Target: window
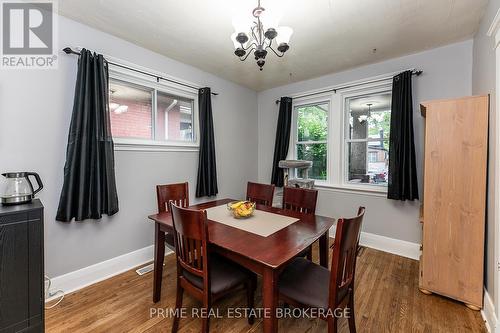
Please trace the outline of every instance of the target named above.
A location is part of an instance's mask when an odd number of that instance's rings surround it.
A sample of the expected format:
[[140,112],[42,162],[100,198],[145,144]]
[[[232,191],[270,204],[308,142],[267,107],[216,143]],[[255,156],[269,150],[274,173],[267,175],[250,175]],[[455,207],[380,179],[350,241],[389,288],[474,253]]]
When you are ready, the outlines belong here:
[[379,78],[367,79],[367,83],[343,84],[347,88],[321,93],[303,94],[307,97],[293,98],[293,112],[289,159],[297,159],[313,161],[313,166],[309,173],[309,177],[316,180],[317,185],[343,190],[372,192],[379,195],[387,190],[391,107],[392,93],[392,79],[380,80]]
[[309,173],[309,177],[313,179],[323,180],[327,180],[327,154],[328,123],[329,103],[315,104],[296,106],[295,109],[297,119],[296,155],[298,159],[312,161],[313,165],[312,169]]
[[368,154],[368,158],[369,156],[368,160],[370,163],[374,163],[377,162],[378,158],[378,152],[374,151],[369,151]]
[[112,136],[115,137],[145,139],[152,139],[152,114],[153,90],[143,87],[119,81],[112,80],[109,84],[109,106]]
[[347,115],[345,147],[347,159],[347,170],[346,179],[349,183],[360,184],[368,184],[387,185],[389,141],[391,105],[391,92],[386,92],[380,93],[376,93],[345,98],[345,103]]
[[192,147],[196,148],[198,144],[196,134],[196,113],[197,97],[195,92],[189,91],[183,91],[177,88],[135,77],[131,77],[118,73],[110,73],[109,94],[109,107],[112,136],[118,147],[124,146],[128,149],[146,149],[163,150],[167,147],[182,147],[187,148]]
[[158,97],[156,121],[157,126],[156,131],[156,140],[175,141],[193,141],[193,100],[178,97],[161,92],[158,92]]

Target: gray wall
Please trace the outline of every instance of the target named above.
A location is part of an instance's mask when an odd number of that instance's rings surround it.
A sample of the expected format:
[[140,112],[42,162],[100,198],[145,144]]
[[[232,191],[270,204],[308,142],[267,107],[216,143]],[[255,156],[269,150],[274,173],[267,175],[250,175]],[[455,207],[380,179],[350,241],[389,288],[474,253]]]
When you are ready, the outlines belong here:
[[[194,195],[198,157],[196,152],[116,152],[116,177],[121,211],[111,218],[105,217],[99,221],[74,222],[66,224],[54,220],[62,183],[68,130],[71,114],[76,75],[77,57],[66,55],[60,52],[58,70],[18,70],[2,71],[0,75],[0,171],[22,171],[27,170],[39,172],[46,186],[39,196],[46,206],[45,219],[46,273],[53,277],[88,266],[153,244],[153,226],[145,217],[156,210],[155,184],[184,181],[189,181],[191,194]],[[256,92],[162,56],[62,17],[59,22],[59,46],[85,47],[204,86],[209,86],[221,95],[212,98],[216,136],[220,197],[243,197],[246,180],[257,180],[257,97]]]
[[488,188],[487,230],[486,237],[486,256],[485,261],[486,265],[485,284],[490,297],[492,297],[498,313],[498,303],[494,280],[495,258],[495,245],[498,240],[495,234],[495,222],[494,209],[495,201],[499,198],[495,198],[495,175],[494,162],[498,157],[496,154],[496,138],[499,134],[495,125],[498,116],[495,107],[495,71],[496,65],[494,45],[495,46],[494,36],[489,38],[486,34],[500,6],[500,0],[490,0],[486,13],[481,23],[480,27],[473,40],[473,53],[472,90],[473,94],[491,94],[490,99],[490,127]]
[[[189,180],[193,200],[198,157],[196,152],[140,152],[116,151],[116,175],[121,211],[113,217],[100,220],[64,224],[54,220],[61,187],[67,136],[71,113],[76,73],[76,57],[64,55],[61,51],[58,70],[18,70],[2,71],[0,78],[0,171],[27,170],[39,172],[46,185],[40,196],[46,207],[45,241],[46,245],[46,273],[52,276],[58,276],[153,244],[153,225],[144,217],[155,210],[154,184]],[[421,68],[426,72],[414,80],[415,118],[418,159],[422,156],[422,121],[417,110],[420,101],[438,98],[456,97],[471,94],[472,42],[468,41],[380,63],[264,91],[258,94],[253,91],[70,20],[60,17],[59,42],[60,48],[67,46],[83,46],[183,79],[211,87],[221,95],[213,98],[214,119],[216,134],[220,197],[242,197],[247,179],[269,182],[277,117],[277,108],[273,101],[278,97],[413,67]],[[327,189],[320,192],[318,211],[322,214],[334,216],[351,215],[360,204],[369,208],[363,231],[412,242],[419,242],[418,203],[401,203],[366,194],[348,193]]]
[[[313,79],[271,89],[258,93],[259,151],[258,168],[260,181],[270,181],[278,109],[274,101],[279,97],[362,79],[411,68],[421,68],[425,72],[419,77],[414,79],[414,118],[419,179],[422,180],[423,126],[423,120],[420,115],[419,108],[419,103],[423,101],[441,98],[450,98],[471,95],[472,51],[472,40],[463,42],[395,59]],[[418,220],[419,208],[419,202],[409,203],[396,202],[383,197],[357,193],[347,193],[332,189],[319,191],[318,213],[332,216],[353,215],[359,205],[367,206],[367,214],[363,227],[363,231],[401,240],[418,243],[421,239],[421,232]],[[334,113],[342,110],[333,110]]]

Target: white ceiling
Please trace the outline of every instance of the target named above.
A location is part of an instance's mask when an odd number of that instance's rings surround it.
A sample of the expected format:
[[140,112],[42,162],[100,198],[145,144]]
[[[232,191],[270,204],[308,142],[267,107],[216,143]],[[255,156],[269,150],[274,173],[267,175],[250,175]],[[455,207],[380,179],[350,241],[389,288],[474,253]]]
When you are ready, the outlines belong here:
[[262,7],[278,5],[284,14],[280,24],[290,26],[295,30],[290,43],[291,48],[283,58],[278,58],[272,54],[268,55],[264,71],[260,72],[251,56],[243,63],[236,58],[230,36],[233,31],[231,22],[235,12],[251,11],[258,0],[65,0],[59,2],[59,12],[65,16],[180,61],[194,66],[258,91],[273,87],[351,68],[467,39],[474,35],[489,0],[262,0]]

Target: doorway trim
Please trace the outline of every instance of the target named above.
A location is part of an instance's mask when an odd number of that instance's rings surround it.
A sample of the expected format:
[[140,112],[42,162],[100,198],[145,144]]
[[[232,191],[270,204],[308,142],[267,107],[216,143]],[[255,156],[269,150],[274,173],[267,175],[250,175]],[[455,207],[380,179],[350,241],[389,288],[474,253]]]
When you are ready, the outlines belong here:
[[484,308],[482,314],[491,332],[500,333],[500,329],[498,321],[500,307],[498,303],[500,299],[500,229],[499,225],[500,217],[500,126],[500,33],[500,8],[496,14],[488,31],[487,36],[494,39],[495,60],[495,96],[494,100],[490,100],[490,106],[493,102],[495,106],[495,115],[493,124],[490,123],[490,126],[494,126],[494,131],[495,135],[494,139],[495,145],[494,158],[494,200],[495,198],[493,215],[495,224],[494,231],[495,260],[494,261],[494,290],[487,292],[485,288]]

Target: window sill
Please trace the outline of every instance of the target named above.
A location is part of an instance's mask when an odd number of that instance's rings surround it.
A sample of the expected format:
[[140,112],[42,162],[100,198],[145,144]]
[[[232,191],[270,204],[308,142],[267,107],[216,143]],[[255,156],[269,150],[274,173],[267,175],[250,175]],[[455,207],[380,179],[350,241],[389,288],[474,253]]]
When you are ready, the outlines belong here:
[[356,194],[372,196],[387,198],[387,189],[379,186],[372,186],[366,185],[368,186],[342,185],[337,185],[319,182],[315,184],[315,188],[322,190],[343,193]]
[[135,140],[131,141],[122,139],[114,139],[114,151],[138,151],[161,152],[199,152],[199,145],[195,143],[167,143],[151,141],[145,141]]

